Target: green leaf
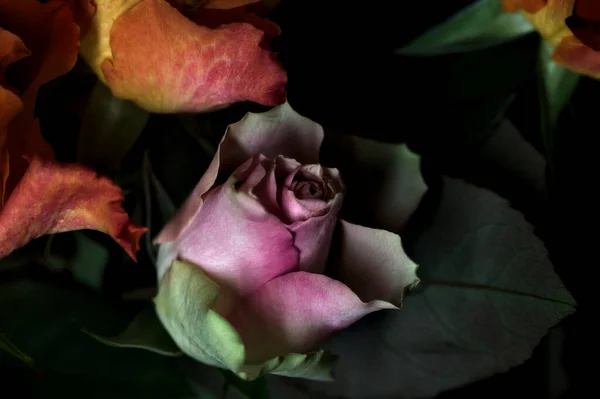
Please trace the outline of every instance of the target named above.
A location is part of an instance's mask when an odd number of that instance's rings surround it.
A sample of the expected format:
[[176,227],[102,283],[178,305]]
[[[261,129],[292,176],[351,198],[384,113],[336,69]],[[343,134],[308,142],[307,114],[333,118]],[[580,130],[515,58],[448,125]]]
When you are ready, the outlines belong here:
[[123,332],[116,336],[112,337],[104,337],[91,332],[84,328],[81,329],[91,336],[104,344],[121,348],[134,348],[143,349],[163,355],[168,356],[178,356],[182,355],[182,351],[178,348],[160,322],[153,307],[142,310],[133,320]]
[[[550,328],[575,310],[574,300],[554,271],[543,243],[533,234],[533,229],[521,214],[510,207],[509,203],[492,192],[455,179],[444,178],[440,204],[429,203],[418,211],[422,217],[434,217],[430,224],[418,230],[407,231],[402,240],[412,249],[411,256],[420,266],[421,288],[406,298],[402,310],[398,312],[379,312],[362,320],[333,338],[327,347],[341,358],[335,370],[336,381],[328,384],[295,381],[293,387],[281,380],[270,394],[276,397],[292,396],[292,389],[298,398],[327,397],[362,398],[372,397],[387,398],[427,398],[507,370],[524,362]],[[304,391],[305,395],[298,395],[298,385]]]
[[[189,356],[205,364],[231,370],[239,377],[250,381],[269,373],[325,381],[332,380],[331,369],[336,358],[323,350],[305,354],[290,353],[284,356],[275,357],[260,364],[245,364],[245,347],[238,333],[225,317],[220,314],[215,308],[222,310],[234,302],[235,298],[229,297],[227,291],[222,289],[197,266],[175,259],[161,280],[158,294],[155,300],[157,313],[161,321],[179,347]],[[161,251],[168,247],[163,244]]]
[[90,99],[82,119],[82,124],[78,144],[78,161],[94,168],[103,173],[111,172],[117,169],[122,159],[132,146],[146,125],[150,114],[129,101],[119,99],[113,96],[109,88],[98,80],[93,89]]
[[9,340],[4,334],[0,334],[0,350],[5,351],[26,364],[30,367],[35,368],[33,359],[24,353]]
[[544,144],[546,148],[547,156],[552,167],[554,140],[554,134],[559,115],[568,103],[580,79],[581,75],[557,64],[550,58],[554,48],[542,40],[539,53],[538,71],[541,118],[541,127]]
[[0,282],[0,326],[13,343],[34,359],[42,378],[10,356],[0,352],[0,374],[2,378],[3,391],[18,391],[20,397],[35,398],[88,399],[131,399],[135,398],[154,399],[192,399],[192,394],[175,358],[167,357],[144,351],[133,351],[108,347],[89,337],[79,329],[78,324],[100,332],[120,329],[129,317],[120,309],[111,307],[92,291],[73,283],[71,279],[44,273],[39,281],[20,277],[4,277]]
[[533,27],[521,13],[505,13],[502,9],[500,0],[481,0],[462,10],[441,24],[434,27],[403,48],[398,49],[395,53],[401,55],[413,55],[426,56],[446,54],[476,50],[494,46],[520,37],[534,31]]
[[226,370],[220,370],[222,373],[225,380],[225,390],[232,388],[245,399],[268,399],[269,397],[268,387],[264,377],[251,381],[247,381],[240,378],[230,371]]

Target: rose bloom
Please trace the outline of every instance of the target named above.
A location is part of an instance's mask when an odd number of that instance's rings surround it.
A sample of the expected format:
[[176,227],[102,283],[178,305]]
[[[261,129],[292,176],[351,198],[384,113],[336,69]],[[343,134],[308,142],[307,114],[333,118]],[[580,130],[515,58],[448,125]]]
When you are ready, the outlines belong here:
[[600,78],[600,2],[596,0],[503,0],[503,6],[506,11],[513,12],[519,9],[535,27],[546,41],[554,47],[552,58],[555,62],[578,73],[595,78]]
[[279,26],[254,14],[269,7],[257,0],[211,0],[207,1],[163,0],[95,0],[97,10],[89,34],[82,39],[80,53],[99,79],[109,86],[114,96],[132,101],[142,108],[154,113],[187,112],[206,112],[222,108],[239,101],[252,101],[271,106],[284,103],[287,75],[268,46],[272,37],[279,34]]
[[[318,348],[325,338],[372,312],[383,309],[398,309],[402,304],[404,294],[419,282],[416,273],[417,265],[406,256],[397,234],[350,223],[339,218],[344,198],[344,184],[338,170],[319,165],[319,152],[324,135],[321,126],[295,112],[287,102],[263,114],[249,114],[238,123],[230,125],[209,168],[177,214],[162,230],[155,241],[161,244],[157,263],[159,290],[155,302],[159,318],[183,352],[204,363],[231,370],[246,379],[253,379],[265,373],[325,380],[331,378],[332,355]],[[420,179],[421,184],[412,185],[421,190],[415,202],[419,202],[427,187]]]
[[79,164],[56,162],[52,148],[43,138],[39,122],[34,114],[38,90],[42,85],[70,71],[76,63],[80,37],[87,33],[95,8],[91,0],[53,0],[42,3],[36,0],[0,0],[0,259],[33,239],[43,235],[82,229],[94,229],[111,235],[133,259],[139,247],[139,239],[147,229],[134,224],[120,205],[123,195],[121,189],[107,178],[99,177],[94,171]]

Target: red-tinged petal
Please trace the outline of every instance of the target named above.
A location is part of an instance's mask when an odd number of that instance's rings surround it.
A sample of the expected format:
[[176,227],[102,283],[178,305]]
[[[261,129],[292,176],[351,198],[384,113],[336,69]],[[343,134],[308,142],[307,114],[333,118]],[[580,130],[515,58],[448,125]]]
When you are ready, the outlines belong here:
[[108,84],[115,96],[131,100],[147,110],[154,112],[199,112],[215,110],[240,101],[252,101],[267,105],[278,105],[285,101],[285,87],[287,75],[276,59],[275,55],[263,47],[263,32],[246,23],[229,24],[213,29],[198,25],[188,19],[164,0],[122,0],[118,1],[98,0],[94,29],[82,42],[82,55],[102,80]]
[[[169,252],[160,257],[158,264],[159,279],[166,272],[173,259],[182,259],[199,267],[221,286],[231,289],[239,295],[248,294],[274,278],[298,269],[298,252],[295,246],[293,237],[286,227],[276,216],[269,214],[258,201],[242,189],[235,188],[236,178],[231,178],[223,185],[210,191],[207,195],[201,211],[192,221],[189,229],[174,242]],[[259,157],[250,160],[238,169],[246,176],[240,176],[240,181],[244,181],[257,169],[261,169]]]
[[587,46],[573,36],[566,36],[556,48],[552,56],[552,59],[559,64],[564,66],[578,73],[595,78],[600,78],[600,53]]
[[519,9],[522,9],[527,12],[531,13],[535,13],[539,11],[547,5],[548,0],[502,0],[502,6],[505,12],[515,12]]
[[0,26],[19,36],[31,51],[32,55],[20,63],[16,78],[20,88],[26,89],[32,86],[34,90],[40,85],[68,72],[75,65],[79,45],[80,31],[79,23],[85,26],[89,24],[90,14],[93,10],[90,5],[91,0],[55,0],[44,3],[34,0],[0,0]]
[[227,318],[240,335],[246,348],[246,363],[255,364],[289,353],[305,353],[316,348],[329,335],[350,325],[369,313],[383,309],[397,309],[392,304],[382,301],[363,302],[345,284],[322,275],[304,272],[293,272],[277,278],[266,284],[257,291],[243,299]]
[[52,149],[41,135],[38,122],[34,117],[34,108],[39,86],[69,71],[76,62],[80,29],[78,23],[85,24],[90,17],[90,0],[56,0],[44,3],[33,0],[14,1],[0,0],[0,25],[10,30],[21,38],[31,52],[30,56],[21,60],[12,68],[11,83],[20,89],[23,109],[11,123],[5,134],[5,146],[10,154],[10,172],[5,187],[5,197],[18,183],[28,165],[22,156],[39,156],[50,160],[54,155]]
[[350,223],[342,220],[339,225],[338,236],[338,248],[332,249],[336,255],[332,257],[332,275],[347,285],[364,301],[383,300],[401,307],[404,293],[416,286],[419,281],[416,275],[417,265],[405,254],[399,235],[383,230],[369,228]]
[[0,28],[0,209],[4,202],[7,181],[10,169],[9,164],[9,157],[7,145],[8,127],[15,117],[22,111],[23,107],[21,99],[14,93],[3,86],[6,84],[6,68],[13,63],[31,54],[24,44],[17,36],[6,30]]
[[596,0],[575,0],[574,14],[583,19],[590,21],[600,21],[600,3]]
[[324,134],[321,126],[308,118],[302,116],[293,110],[287,102],[264,113],[249,113],[240,121],[229,126],[209,167],[196,187],[176,215],[164,228],[154,242],[159,243],[173,241],[179,236],[202,207],[203,196],[212,186],[219,175],[225,179],[242,163],[258,154],[262,154],[268,158],[275,159],[279,154],[294,159],[303,164],[319,163],[319,153]]
[[566,23],[571,31],[582,43],[595,50],[600,52],[600,3],[596,0],[580,0],[575,2],[574,10],[572,15],[566,19]]
[[33,239],[44,235],[82,229],[94,229],[110,235],[118,242],[133,259],[139,247],[138,241],[147,229],[133,224],[120,204],[123,199],[121,189],[106,178],[98,176],[91,170],[75,164],[65,164],[49,161],[45,161],[36,157],[31,160],[29,168],[0,211],[0,259]]

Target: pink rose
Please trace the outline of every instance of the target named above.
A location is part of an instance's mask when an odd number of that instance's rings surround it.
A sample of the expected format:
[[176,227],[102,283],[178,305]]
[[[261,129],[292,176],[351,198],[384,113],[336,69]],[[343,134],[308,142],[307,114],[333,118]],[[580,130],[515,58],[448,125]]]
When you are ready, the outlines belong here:
[[[295,112],[287,102],[263,114],[249,114],[239,122],[229,127],[210,166],[182,208],[157,237],[156,242],[161,244],[158,262],[159,292],[155,300],[160,319],[182,351],[202,362],[234,371],[243,378],[252,379],[267,373],[318,379],[330,379],[331,356],[318,348],[324,339],[373,311],[400,308],[404,292],[417,285],[416,266],[404,253],[399,236],[391,232],[359,226],[339,219],[344,197],[344,185],[337,169],[323,167],[319,163],[319,153],[324,134],[321,126]],[[336,236],[336,245],[331,245],[335,231]],[[332,270],[336,277],[327,277]]]

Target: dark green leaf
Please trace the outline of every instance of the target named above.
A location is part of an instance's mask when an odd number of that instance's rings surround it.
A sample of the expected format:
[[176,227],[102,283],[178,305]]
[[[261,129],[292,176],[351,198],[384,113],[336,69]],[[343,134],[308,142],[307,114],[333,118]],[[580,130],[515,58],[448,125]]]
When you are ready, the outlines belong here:
[[396,54],[403,55],[411,55],[428,56],[470,51],[489,47],[509,41],[534,31],[533,26],[519,13],[510,14],[503,11],[499,0],[480,0],[457,13],[446,21],[434,27],[403,48],[396,50]]
[[533,234],[533,230],[520,213],[510,208],[507,202],[493,193],[454,179],[445,179],[440,204],[433,209],[424,206],[420,211],[434,216],[431,225],[424,227],[411,241],[407,232],[404,242],[415,241],[411,257],[420,265],[419,275],[422,279],[421,290],[407,297],[401,310],[380,312],[367,317],[332,339],[329,349],[340,356],[339,367],[333,371],[338,381],[326,385],[295,381],[291,383],[273,377],[273,395],[277,397],[291,396],[290,389],[297,391],[299,386],[304,390],[303,398],[312,398],[324,393],[330,397],[359,398],[416,398],[433,397],[440,392],[476,381],[497,373],[502,373],[526,360],[549,329],[575,310],[574,300],[555,273],[542,242]]
[[0,352],[0,370],[4,392],[19,392],[19,397],[36,398],[144,399],[153,398],[189,399],[193,397],[175,359],[144,351],[135,351],[108,347],[91,338],[77,327],[82,324],[92,330],[104,333],[121,329],[129,316],[106,303],[93,293],[74,284],[70,279],[42,273],[39,280],[4,277],[0,284],[0,326],[8,338],[23,351],[34,359],[42,377],[35,374],[8,355]]
[[225,380],[225,385],[224,389],[230,389],[232,388],[236,391],[245,399],[268,399],[269,397],[268,387],[265,378],[262,377],[252,381],[247,381],[238,377],[233,373],[227,370],[221,370]]
[[149,113],[136,106],[134,103],[114,97],[107,86],[98,81],[92,91],[90,99],[82,119],[82,124],[78,144],[78,161],[105,173],[114,171],[119,165],[121,161],[137,139],[149,119]]
[[137,315],[124,331],[116,336],[110,337],[104,337],[82,328],[87,333],[92,337],[107,345],[123,348],[134,348],[143,349],[166,356],[178,356],[182,355],[182,351],[178,348],[162,325],[156,314],[154,307],[143,309],[138,315]]

